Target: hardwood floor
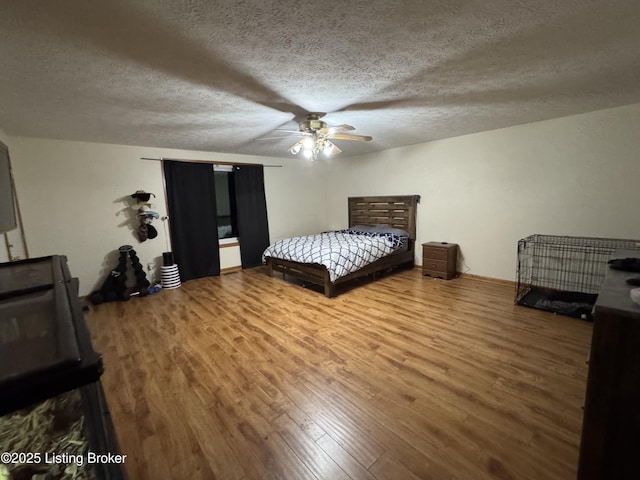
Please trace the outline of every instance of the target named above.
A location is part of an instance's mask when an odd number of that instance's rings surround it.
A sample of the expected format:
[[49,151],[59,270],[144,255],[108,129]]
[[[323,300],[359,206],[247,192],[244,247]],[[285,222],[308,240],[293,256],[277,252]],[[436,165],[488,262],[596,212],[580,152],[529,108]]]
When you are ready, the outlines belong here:
[[513,287],[466,278],[445,281],[422,277],[418,270],[400,272],[330,299],[257,268],[219,277],[188,281],[181,288],[146,297],[92,307],[87,316],[95,347],[104,357],[103,384],[130,479],[366,479],[370,480],[453,479],[573,480],[576,474],[591,327],[590,323],[513,305]]

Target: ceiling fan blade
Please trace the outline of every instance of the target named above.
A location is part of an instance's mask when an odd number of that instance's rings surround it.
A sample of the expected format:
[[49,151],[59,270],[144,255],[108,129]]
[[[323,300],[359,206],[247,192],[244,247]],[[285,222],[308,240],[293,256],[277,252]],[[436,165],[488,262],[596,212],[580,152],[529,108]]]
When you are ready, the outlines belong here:
[[304,145],[304,139],[301,140],[297,142],[288,149],[289,153],[294,154],[294,155],[300,152]]
[[333,126],[328,129],[328,133],[334,133],[348,131],[355,130],[355,127],[346,124],[342,124],[342,125]]
[[358,135],[338,133],[333,133],[335,134],[331,134],[327,135],[327,138],[341,140],[367,141],[371,141],[373,137],[369,136]]
[[331,147],[333,147],[328,151],[329,155],[336,155],[342,152],[342,150],[338,147],[335,144],[331,143]]
[[356,128],[350,125],[342,124],[344,125],[340,125],[329,127],[322,128],[316,131],[321,134],[324,135],[330,135],[336,133],[354,130]]
[[292,137],[288,136],[281,136],[277,137],[263,137],[254,139],[257,141],[268,140],[278,140],[289,139]]

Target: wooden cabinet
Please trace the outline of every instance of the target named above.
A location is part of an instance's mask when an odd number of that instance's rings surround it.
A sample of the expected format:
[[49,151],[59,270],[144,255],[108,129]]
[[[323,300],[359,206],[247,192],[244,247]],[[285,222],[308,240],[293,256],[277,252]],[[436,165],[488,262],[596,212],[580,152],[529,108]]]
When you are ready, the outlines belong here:
[[457,269],[458,245],[444,242],[430,242],[421,244],[423,248],[422,269],[422,274],[445,279],[451,279],[456,277]]
[[[638,479],[638,455],[640,451],[640,305],[634,303],[630,298],[631,285],[626,283],[626,279],[640,276],[637,272],[627,272],[609,269],[594,308],[594,320],[585,403],[578,475],[578,480]],[[614,258],[634,258],[638,256],[638,251],[617,251]]]

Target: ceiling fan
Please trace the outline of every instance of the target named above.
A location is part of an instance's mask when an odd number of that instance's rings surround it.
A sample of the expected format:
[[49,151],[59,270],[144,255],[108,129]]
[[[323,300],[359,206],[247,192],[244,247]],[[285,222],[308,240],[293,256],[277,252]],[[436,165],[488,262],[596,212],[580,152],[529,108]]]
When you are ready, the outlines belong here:
[[355,130],[355,127],[346,124],[329,127],[326,122],[320,120],[326,113],[316,112],[311,112],[306,115],[305,120],[299,123],[299,131],[290,130],[285,132],[295,133],[303,137],[288,149],[289,152],[295,155],[302,153],[305,157],[315,161],[321,153],[327,156],[339,154],[342,150],[335,145],[331,140],[372,141],[372,136],[356,135],[344,132]]

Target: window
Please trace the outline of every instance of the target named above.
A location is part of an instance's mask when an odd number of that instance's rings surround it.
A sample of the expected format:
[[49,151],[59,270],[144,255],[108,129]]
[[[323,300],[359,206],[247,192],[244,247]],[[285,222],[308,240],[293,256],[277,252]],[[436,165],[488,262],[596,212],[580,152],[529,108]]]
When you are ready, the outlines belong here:
[[214,165],[214,172],[217,214],[218,240],[226,240],[219,243],[224,243],[236,241],[238,236],[237,225],[235,186],[234,182],[232,166],[222,165]]

